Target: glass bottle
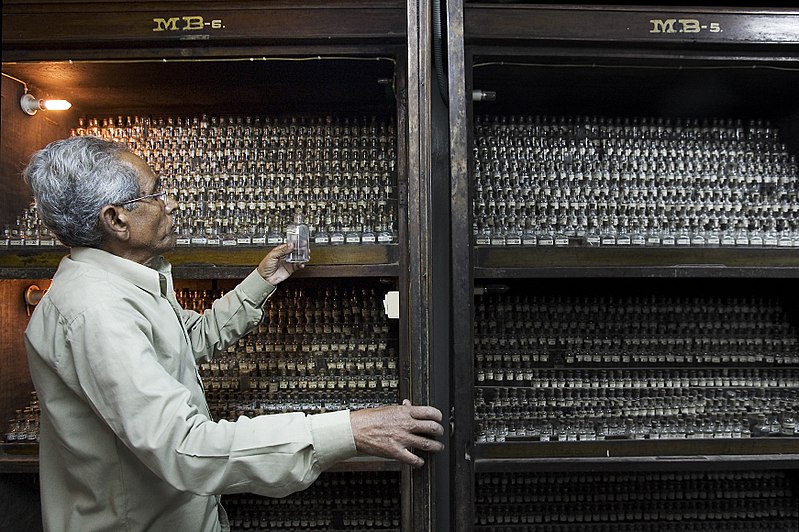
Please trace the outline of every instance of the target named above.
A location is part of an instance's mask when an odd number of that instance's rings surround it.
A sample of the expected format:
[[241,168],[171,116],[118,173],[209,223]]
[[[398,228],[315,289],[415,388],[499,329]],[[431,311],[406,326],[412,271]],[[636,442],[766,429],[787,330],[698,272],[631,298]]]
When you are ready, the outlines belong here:
[[300,263],[308,262],[310,258],[310,239],[309,228],[303,221],[302,214],[297,213],[293,222],[288,224],[286,232],[286,242],[293,245],[293,249],[287,257],[287,262]]

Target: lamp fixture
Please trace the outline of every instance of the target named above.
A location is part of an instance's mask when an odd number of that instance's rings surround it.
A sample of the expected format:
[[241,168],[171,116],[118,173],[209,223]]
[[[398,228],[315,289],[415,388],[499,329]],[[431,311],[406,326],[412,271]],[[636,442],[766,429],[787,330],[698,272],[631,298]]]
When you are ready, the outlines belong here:
[[21,107],[24,112],[30,115],[35,115],[39,110],[44,111],[59,111],[71,109],[72,104],[68,100],[44,99],[38,99],[29,93],[25,93],[20,100]]

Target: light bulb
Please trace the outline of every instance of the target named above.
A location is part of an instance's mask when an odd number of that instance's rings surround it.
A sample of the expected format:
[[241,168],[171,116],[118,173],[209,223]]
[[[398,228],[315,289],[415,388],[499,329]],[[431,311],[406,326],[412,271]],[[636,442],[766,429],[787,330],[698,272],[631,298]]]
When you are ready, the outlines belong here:
[[38,99],[26,92],[20,100],[21,107],[24,112],[30,115],[35,115],[37,111],[42,110],[56,111],[71,109],[71,103],[65,100],[48,100]]
[[70,109],[72,105],[69,101],[65,100],[39,100],[39,107],[45,110],[54,111],[61,111]]

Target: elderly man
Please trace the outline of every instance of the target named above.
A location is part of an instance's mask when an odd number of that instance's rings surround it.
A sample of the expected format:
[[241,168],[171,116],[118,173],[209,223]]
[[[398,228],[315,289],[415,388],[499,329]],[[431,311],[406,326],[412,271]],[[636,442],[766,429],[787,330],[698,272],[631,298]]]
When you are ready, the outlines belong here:
[[30,319],[25,335],[31,374],[41,403],[40,466],[43,521],[47,531],[215,531],[229,529],[219,498],[222,493],[249,492],[278,497],[305,488],[332,464],[360,453],[394,459],[418,467],[424,461],[408,449],[438,451],[444,446],[434,438],[443,434],[440,411],[428,406],[403,405],[311,415],[295,413],[216,421],[210,417],[195,361],[221,352],[261,322],[263,302],[300,266],[285,262],[291,246],[284,244],[272,249],[249,276],[202,314],[182,309],[175,298],[170,264],[160,256],[176,244],[171,217],[178,205],[162,191],[160,181],[144,161],[121,145],[93,137],[77,137],[55,142],[35,154],[24,173],[44,222],[71,251],[60,263],[49,290]]

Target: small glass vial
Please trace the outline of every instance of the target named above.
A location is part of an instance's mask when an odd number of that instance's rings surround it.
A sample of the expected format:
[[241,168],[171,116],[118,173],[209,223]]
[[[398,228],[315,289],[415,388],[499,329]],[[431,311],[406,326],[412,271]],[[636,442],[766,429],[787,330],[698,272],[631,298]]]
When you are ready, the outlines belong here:
[[286,242],[293,244],[293,249],[287,258],[287,262],[300,263],[308,262],[310,258],[310,238],[309,229],[307,225],[303,223],[302,214],[296,214],[294,221],[287,226],[286,235]]

